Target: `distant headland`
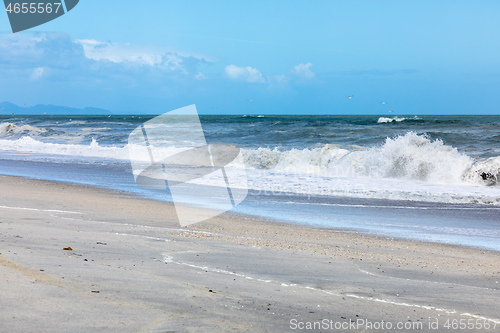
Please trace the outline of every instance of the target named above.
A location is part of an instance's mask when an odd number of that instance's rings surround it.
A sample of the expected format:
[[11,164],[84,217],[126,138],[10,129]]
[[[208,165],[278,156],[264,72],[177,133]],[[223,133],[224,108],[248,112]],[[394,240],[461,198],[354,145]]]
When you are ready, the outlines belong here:
[[38,105],[26,107],[27,106],[19,106],[15,104],[6,101],[1,103],[0,104],[0,115],[68,115],[110,115],[114,113],[111,111],[99,108],[90,107],[86,107],[82,109],[75,108],[63,106],[49,105],[38,104]]

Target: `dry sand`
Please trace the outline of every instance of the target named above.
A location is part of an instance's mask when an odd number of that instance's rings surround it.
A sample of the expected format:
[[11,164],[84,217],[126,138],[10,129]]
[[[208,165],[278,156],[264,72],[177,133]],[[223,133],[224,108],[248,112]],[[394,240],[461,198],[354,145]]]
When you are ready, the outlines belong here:
[[284,332],[321,322],[322,328],[315,331],[349,331],[384,332],[390,326],[407,325],[398,331],[439,331],[457,331],[444,326],[466,324],[474,332],[488,324],[487,332],[500,331],[500,254],[494,251],[362,235],[352,231],[309,228],[227,213],[203,223],[184,228],[178,226],[172,204],[135,198],[127,194],[74,185],[4,176],[0,176],[0,309],[0,332],[214,332],[227,331]]

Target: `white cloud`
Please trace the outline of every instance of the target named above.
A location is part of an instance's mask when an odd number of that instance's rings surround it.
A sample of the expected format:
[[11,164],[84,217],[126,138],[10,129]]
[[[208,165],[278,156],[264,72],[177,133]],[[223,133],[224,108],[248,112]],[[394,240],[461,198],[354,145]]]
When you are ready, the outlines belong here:
[[98,61],[107,60],[115,63],[132,62],[151,66],[161,64],[162,60],[162,54],[157,50],[155,50],[150,47],[138,47],[131,44],[118,44],[106,42],[102,42],[90,39],[78,40],[76,42],[82,45],[84,50],[85,56],[90,59]]
[[0,37],[0,62],[4,68],[25,70],[27,68],[50,68],[67,69],[74,66],[84,57],[83,50],[81,46],[73,42],[69,36],[61,33],[51,33],[49,34],[41,34],[33,36],[28,34],[12,34]]
[[296,66],[295,66],[292,72],[299,77],[306,79],[310,79],[314,78],[315,75],[316,74],[309,69],[312,67],[312,63],[302,63]]
[[[3,89],[7,88],[12,96],[21,94],[25,89],[36,88],[32,95],[33,99],[41,97],[45,100],[52,94],[56,100],[77,96],[80,91],[100,99],[106,103],[113,103],[111,96],[121,96],[135,104],[135,96],[143,98],[145,105],[162,99],[180,96],[192,96],[192,82],[206,78],[205,69],[213,60],[205,56],[179,51],[170,50],[163,46],[128,44],[117,44],[95,40],[76,41],[66,34],[58,33],[38,33],[34,34],[8,34],[0,35],[0,77],[10,80],[0,80]],[[55,95],[54,91],[60,91],[60,95]],[[41,87],[39,82],[44,82]]]
[[250,67],[239,67],[235,65],[229,65],[225,67],[225,72],[228,77],[235,80],[241,80],[253,83],[261,83],[266,82],[261,72],[257,69]]
[[34,69],[30,77],[30,80],[35,81],[39,79],[44,75],[45,69],[44,67],[38,67]]
[[180,71],[186,74],[190,73],[195,65],[194,63],[208,62],[211,61],[202,56],[174,51],[166,47],[151,45],[141,45],[126,43],[118,43],[102,42],[91,39],[76,40],[83,48],[86,58],[98,61],[109,61],[116,64],[127,64],[144,65],[158,68],[167,71]]

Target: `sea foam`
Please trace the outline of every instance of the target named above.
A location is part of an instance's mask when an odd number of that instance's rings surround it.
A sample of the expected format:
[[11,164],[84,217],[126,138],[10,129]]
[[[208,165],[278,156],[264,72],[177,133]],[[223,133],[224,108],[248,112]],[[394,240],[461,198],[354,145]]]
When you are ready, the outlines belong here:
[[[499,187],[500,173],[500,156],[486,159],[473,158],[444,143],[440,140],[433,140],[424,135],[409,132],[404,135],[388,138],[382,144],[366,148],[357,146],[342,147],[330,144],[319,146],[315,148],[298,149],[242,148],[241,163],[231,166],[238,168],[246,167],[249,178],[248,182],[250,189],[258,191],[295,193],[308,195],[349,196],[354,197],[458,203],[480,203],[500,205]],[[53,155],[57,161],[80,162],[92,159],[103,160],[114,160],[120,163],[128,163],[130,159],[137,160],[147,160],[150,156],[129,156],[129,145],[102,145],[95,139],[85,144],[55,143],[43,142],[27,136],[16,139],[0,139],[0,149],[6,152],[25,153],[30,159],[37,155],[48,161]],[[159,146],[165,156],[176,154],[190,147]],[[247,184],[242,179],[241,184]]]
[[[242,155],[245,166],[251,169],[271,170],[285,174],[312,174],[329,177],[359,177],[401,179],[441,184],[460,184],[495,185],[500,182],[500,156],[487,159],[475,159],[459,152],[456,148],[444,144],[440,139],[432,140],[424,135],[408,132],[407,134],[393,138],[387,138],[384,144],[368,148],[357,147],[348,149],[329,144],[314,148],[297,149],[243,148]],[[48,155],[70,156],[126,160],[132,159],[143,160],[144,156],[129,156],[129,145],[117,146],[101,146],[95,138],[88,144],[51,143],[43,142],[28,136],[24,136],[16,140],[0,139],[1,150]],[[190,148],[165,145],[154,149],[161,149],[165,156],[181,152]]]
[[398,122],[402,122],[406,120],[413,120],[413,121],[417,120],[421,120],[422,119],[416,116],[415,116],[412,118],[398,117],[396,116],[392,118],[386,117],[379,117],[377,121],[377,123],[381,124],[386,123]]
[[26,134],[30,132],[39,133],[46,132],[47,130],[43,128],[39,128],[29,125],[17,125],[10,123],[6,122],[8,123],[0,123],[0,136],[5,136],[3,135],[22,133]]
[[[246,165],[256,169],[272,169],[289,173],[315,173],[326,176],[362,177],[403,179],[442,184],[459,184],[468,183],[480,185],[491,185],[500,179],[500,157],[487,160],[476,160],[459,152],[456,148],[446,145],[440,140],[432,140],[425,136],[410,132],[405,135],[394,138],[387,138],[383,145],[359,150],[348,150],[332,145],[326,145],[320,148],[282,150],[276,149],[262,148],[251,150],[243,150]],[[488,173],[494,176],[484,178]]]

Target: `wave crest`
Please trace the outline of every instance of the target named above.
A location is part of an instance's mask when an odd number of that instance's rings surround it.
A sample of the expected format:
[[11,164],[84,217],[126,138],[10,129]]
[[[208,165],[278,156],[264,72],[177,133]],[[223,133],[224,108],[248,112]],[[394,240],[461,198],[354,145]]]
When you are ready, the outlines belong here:
[[0,123],[0,135],[4,135],[15,134],[24,133],[24,134],[29,132],[42,133],[47,131],[47,130],[43,128],[39,128],[29,125],[20,125],[20,126],[10,123],[6,122],[8,123]]
[[244,148],[243,153],[245,164],[249,167],[257,169],[272,169],[280,172],[293,173],[317,173],[323,176],[338,177],[359,177],[403,179],[445,184],[465,184],[488,185],[497,184],[500,180],[500,157],[477,161],[459,151],[454,147],[446,145],[440,140],[432,140],[424,135],[419,135],[413,132],[394,138],[387,138],[383,145],[376,147],[353,150],[342,149],[334,145],[326,145],[320,148],[281,150],[277,149],[261,148],[250,150]]
[[[409,132],[394,138],[387,138],[383,144],[375,147],[367,148],[356,146],[345,148],[330,144],[315,148],[283,150],[276,148],[241,149],[242,157],[246,168],[268,170],[275,174],[292,175],[306,174],[329,178],[350,179],[363,177],[373,179],[395,179],[442,184],[500,185],[500,156],[476,160],[460,152],[455,148],[445,144],[440,140],[432,140],[424,135]],[[64,155],[71,157],[91,157],[124,160],[146,160],[150,157],[129,156],[129,145],[119,146],[101,146],[95,138],[88,144],[51,143],[42,142],[28,136],[24,136],[18,139],[0,139],[0,145],[4,151],[15,151],[25,153]],[[174,154],[189,148],[159,146],[167,154]],[[6,131],[13,130],[11,126],[1,124]]]
[[328,144],[320,148],[306,149],[301,150],[297,149],[293,149],[286,151],[281,151],[278,149],[260,148],[252,150],[242,149],[243,157],[246,165],[257,169],[274,169],[278,171],[297,172],[306,172],[306,173],[327,171],[329,167],[333,165],[350,152],[349,150],[339,148],[334,145]]
[[386,123],[398,122],[402,122],[406,120],[414,120],[412,121],[421,120],[422,119],[416,116],[415,116],[412,118],[398,117],[396,116],[392,118],[386,117],[379,117],[377,121],[377,123],[381,124]]
[[489,186],[494,185],[498,185],[500,182],[500,156],[496,156],[498,157],[493,157],[483,160],[478,161],[472,165],[469,169],[467,169],[464,175],[464,180],[471,183],[488,185]]

